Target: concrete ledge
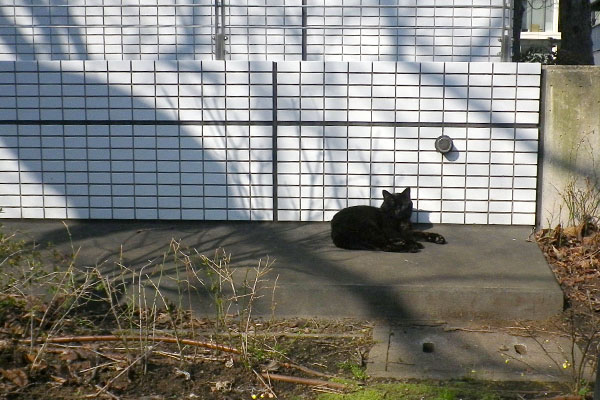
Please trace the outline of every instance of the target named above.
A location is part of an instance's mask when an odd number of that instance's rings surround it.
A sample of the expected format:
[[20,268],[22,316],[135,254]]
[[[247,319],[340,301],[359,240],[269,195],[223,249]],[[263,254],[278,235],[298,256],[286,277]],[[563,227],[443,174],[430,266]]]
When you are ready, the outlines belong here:
[[[546,332],[539,332],[531,336],[523,335],[515,336],[500,330],[471,330],[466,328],[447,326],[384,326],[375,326],[373,335],[377,343],[370,353],[367,365],[367,373],[373,377],[386,377],[410,379],[469,379],[554,382],[571,382],[573,378],[573,367],[580,365],[583,356],[578,347],[572,345],[571,338]],[[587,364],[583,371],[584,377],[590,381],[593,376],[593,370]],[[562,367],[566,359],[571,363],[567,368]]]
[[[77,262],[83,265],[101,265],[105,268],[113,268],[123,247],[123,264],[138,269],[154,260],[161,261],[171,239],[181,240],[183,244],[209,256],[220,246],[232,255],[232,265],[236,268],[251,271],[260,258],[275,260],[269,286],[278,278],[275,292],[276,316],[353,317],[396,319],[543,319],[562,311],[563,295],[537,245],[527,240],[531,231],[529,227],[474,225],[438,225],[429,229],[444,235],[449,243],[445,245],[426,244],[420,253],[392,253],[342,250],[334,247],[329,237],[329,224],[325,223],[117,221],[67,221],[72,240],[59,220],[3,220],[4,230],[18,230],[26,237],[41,243],[52,242],[68,252],[71,245],[82,248]],[[195,294],[193,308],[206,314],[212,310],[203,294]],[[271,294],[265,296],[254,312],[271,315]]]

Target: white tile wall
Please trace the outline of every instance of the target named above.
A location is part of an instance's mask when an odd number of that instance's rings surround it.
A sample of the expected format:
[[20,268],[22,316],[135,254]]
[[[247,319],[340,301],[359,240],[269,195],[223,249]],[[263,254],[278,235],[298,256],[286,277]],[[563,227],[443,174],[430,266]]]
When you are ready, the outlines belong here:
[[6,218],[55,218],[218,219],[273,220],[272,165],[272,152],[265,139],[271,142],[272,126],[256,126],[142,125],[83,125],[4,125],[0,137],[1,148],[0,159],[3,180],[0,184],[0,205]]
[[[329,220],[339,208],[360,204],[380,205],[382,189],[396,191],[412,186],[417,222],[505,224],[533,224],[535,219],[540,65],[534,64],[466,63],[353,62],[143,61],[80,61],[0,62],[0,90],[4,95],[0,104],[0,206],[7,218],[128,218],[262,220]],[[444,157],[435,151],[434,141],[442,133],[454,139],[455,150]],[[273,136],[278,146],[273,154]],[[275,105],[277,124],[273,123]]]
[[[60,2],[45,0],[32,3],[15,0],[4,0],[0,6],[3,21],[0,25],[0,60],[213,60],[215,24],[215,0],[76,0]],[[509,31],[511,14],[503,0],[451,0],[443,1],[391,0],[308,0],[306,7],[306,56],[308,60],[353,61],[500,61],[501,37]],[[262,60],[277,61],[302,59],[302,0],[230,0],[225,7],[226,58],[234,60]]]

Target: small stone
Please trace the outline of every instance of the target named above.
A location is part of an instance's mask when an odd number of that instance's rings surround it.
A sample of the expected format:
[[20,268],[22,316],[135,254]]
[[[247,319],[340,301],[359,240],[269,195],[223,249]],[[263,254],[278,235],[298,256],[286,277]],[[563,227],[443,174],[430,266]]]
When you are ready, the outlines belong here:
[[516,344],[515,343],[514,348],[517,354],[522,355],[528,354],[527,353],[527,348],[525,345],[521,344]]

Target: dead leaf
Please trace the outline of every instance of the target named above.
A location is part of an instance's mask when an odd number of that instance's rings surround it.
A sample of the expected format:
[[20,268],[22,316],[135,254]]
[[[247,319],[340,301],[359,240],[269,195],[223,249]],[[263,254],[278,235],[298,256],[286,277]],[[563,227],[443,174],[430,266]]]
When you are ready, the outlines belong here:
[[59,376],[51,375],[50,377],[54,384],[61,385],[65,384],[67,381],[68,380],[64,378]]
[[10,369],[8,370],[0,369],[0,374],[6,379],[10,381],[14,384],[19,387],[25,387],[28,383],[28,378],[26,373],[22,369],[19,368],[15,369]]
[[566,255],[566,249],[562,248],[557,248],[553,246],[554,254],[557,259],[560,260],[564,259]]
[[91,369],[92,365],[91,361],[89,360],[79,360],[71,365],[70,369],[71,368],[79,374],[82,370],[87,370]]
[[26,353],[25,355],[24,353],[24,357],[29,363],[33,363],[35,361],[36,357],[36,355],[31,353]]
[[171,319],[171,317],[166,313],[161,313],[157,316],[156,321],[156,323],[161,324],[168,323]]
[[76,352],[72,350],[66,350],[62,352],[59,357],[61,360],[69,362],[69,363],[74,361],[78,359],[79,358],[79,354]]
[[184,380],[188,381],[189,380],[191,379],[191,375],[189,372],[182,370],[178,368],[175,368],[175,375],[178,376],[183,376]]
[[278,362],[274,360],[270,360],[267,364],[261,365],[261,371],[264,372],[273,372],[278,370],[280,366]]
[[232,382],[228,381],[217,381],[214,386],[211,387],[211,391],[216,392],[221,392],[226,393],[231,391],[232,387]]
[[112,389],[121,391],[127,389],[129,385],[127,378],[120,377],[120,378],[115,380],[111,382],[111,385],[110,385]]

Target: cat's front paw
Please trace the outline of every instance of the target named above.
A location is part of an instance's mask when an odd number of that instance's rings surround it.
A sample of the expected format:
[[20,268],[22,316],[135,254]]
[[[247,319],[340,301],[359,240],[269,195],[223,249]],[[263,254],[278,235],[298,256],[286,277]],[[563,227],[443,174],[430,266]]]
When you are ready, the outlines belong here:
[[433,242],[437,244],[446,244],[447,242],[445,238],[441,235],[437,234],[433,234],[435,235],[434,238]]
[[428,233],[426,238],[428,242],[432,242],[438,244],[446,244],[447,242],[445,238],[441,235],[436,233]]

